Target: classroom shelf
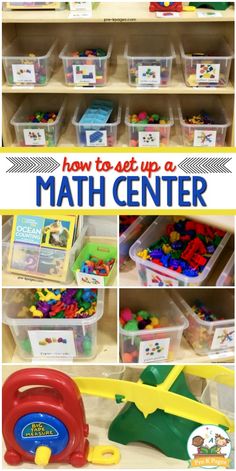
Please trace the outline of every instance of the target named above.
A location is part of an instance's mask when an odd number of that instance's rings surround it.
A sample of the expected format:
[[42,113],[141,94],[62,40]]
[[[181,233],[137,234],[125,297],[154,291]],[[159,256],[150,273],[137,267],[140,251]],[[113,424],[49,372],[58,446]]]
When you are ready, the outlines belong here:
[[[92,17],[88,18],[77,18],[72,16],[70,11],[66,10],[62,11],[40,11],[40,21],[43,23],[86,23],[117,23],[121,22],[132,23],[136,22],[139,23],[170,23],[187,23],[192,22],[196,23],[203,22],[234,22],[234,11],[233,7],[230,7],[226,10],[220,12],[221,16],[213,16],[199,17],[197,12],[201,12],[202,11],[210,14],[213,10],[203,9],[199,9],[194,12],[183,12],[177,17],[172,17],[160,18],[156,17],[155,13],[149,13],[148,8],[149,2],[144,2],[135,4],[135,9],[132,2],[123,3],[117,2],[103,3],[101,2],[93,11]],[[4,11],[2,19],[4,23],[38,23],[39,19],[39,11],[24,11]]]

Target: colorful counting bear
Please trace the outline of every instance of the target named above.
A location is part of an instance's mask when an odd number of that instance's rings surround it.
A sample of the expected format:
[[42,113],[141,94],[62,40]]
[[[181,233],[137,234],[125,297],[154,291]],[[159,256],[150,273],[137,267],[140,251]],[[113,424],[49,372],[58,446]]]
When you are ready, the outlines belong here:
[[184,218],[174,218],[172,224],[168,224],[166,228],[166,233],[162,235],[159,239],[150,246],[139,251],[137,255],[144,260],[150,261],[154,264],[165,267],[169,269],[190,277],[196,277],[202,272],[226,233],[224,231]]

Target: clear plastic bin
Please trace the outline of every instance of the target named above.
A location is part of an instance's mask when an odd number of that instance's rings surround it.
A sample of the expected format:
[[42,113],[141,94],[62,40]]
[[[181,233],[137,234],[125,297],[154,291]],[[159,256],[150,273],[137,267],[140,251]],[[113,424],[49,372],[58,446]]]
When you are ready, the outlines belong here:
[[[60,137],[65,117],[65,111],[66,101],[63,97],[48,95],[41,95],[33,96],[31,95],[26,98],[13,116],[10,122],[15,127],[17,146],[21,147],[42,146],[51,147],[56,146]],[[33,123],[27,121],[28,117],[37,111],[48,112],[58,112],[56,120],[52,123]]]
[[[35,36],[33,37],[20,37],[14,40],[3,52],[3,64],[6,78],[8,85],[30,86],[28,85],[39,86],[43,86],[47,84],[52,74],[56,59],[56,53],[57,41],[47,36]],[[33,55],[29,56],[29,49]]]
[[233,253],[223,270],[218,279],[217,278],[216,286],[234,286],[234,253]]
[[173,216],[159,216],[136,242],[132,246],[130,249],[130,257],[135,261],[140,281],[143,286],[197,286],[205,283],[207,278],[210,274],[223,249],[230,238],[230,234],[226,233],[222,240],[200,274],[196,277],[189,277],[167,268],[156,264],[151,261],[140,258],[137,253],[145,249],[162,237],[162,236],[166,234],[166,226],[173,223]]
[[145,297],[144,293],[135,291],[133,301],[129,299],[131,293],[127,293],[123,300],[120,300],[121,309],[127,305],[134,313],[141,309],[147,311],[152,314],[157,316],[161,324],[162,320],[165,326],[150,330],[127,331],[120,326],[120,350],[121,358],[124,363],[155,363],[165,361],[173,361],[180,356],[180,344],[183,332],[188,326],[188,322],[167,292],[163,290],[156,290],[148,293]]
[[130,86],[139,87],[164,87],[169,85],[171,79],[173,59],[176,57],[173,45],[167,36],[157,36],[151,35],[149,36],[130,36],[125,47],[124,56],[127,61],[128,69],[128,78]]
[[129,122],[129,115],[136,114],[141,111],[136,104],[126,108],[125,121],[128,131],[129,147],[154,147],[167,146],[169,145],[171,129],[174,123],[172,109],[167,100],[154,99],[152,104],[148,108],[148,112],[150,115],[154,113],[158,113],[162,117],[169,121],[167,124],[148,124],[144,125],[139,123],[135,124]]
[[66,2],[36,2],[26,1],[24,2],[4,2],[3,5],[3,9],[6,10],[25,10],[23,9],[30,10],[37,10],[44,9],[61,10],[65,9],[66,5]]
[[[199,289],[201,290],[186,290],[173,293],[173,298],[177,303],[183,314],[187,317],[189,324],[188,328],[185,330],[184,335],[196,353],[200,355],[206,355],[228,351],[232,351],[232,356],[234,349],[234,296],[232,290]],[[199,300],[219,318],[224,317],[224,320],[210,321],[206,321],[199,318],[192,308],[197,299]]]
[[[26,360],[45,360],[54,359],[59,361],[80,360],[85,360],[93,358],[97,352],[97,323],[103,314],[104,304],[104,291],[99,288],[97,298],[97,305],[95,314],[89,318],[79,319],[53,319],[21,318],[17,317],[20,311],[26,307],[31,307],[33,300],[33,290],[8,289],[4,291],[3,304],[3,322],[9,326],[11,331],[19,353],[22,358]],[[64,342],[58,342],[58,339],[63,339]],[[45,341],[49,338],[49,342]]]
[[[179,101],[178,107],[178,111],[181,128],[183,143],[184,146],[199,147],[221,147],[225,146],[226,135],[228,129],[232,124],[228,117],[220,99],[215,96],[213,100],[211,96],[201,96],[201,99],[197,96],[188,96],[187,100],[183,99]],[[189,124],[185,122],[185,117],[192,117],[197,115],[205,110],[208,115],[216,124],[201,125]]]
[[119,238],[119,262],[120,268],[129,258],[129,252],[130,248],[133,244],[143,233],[151,223],[155,220],[155,216],[139,216],[121,235]]
[[[63,63],[66,85],[78,87],[101,87],[106,85],[108,76],[108,63],[111,56],[112,48],[112,44],[111,40],[103,36],[96,36],[96,40],[90,37],[82,36],[66,44],[59,56]],[[96,48],[103,48],[106,52],[106,56],[102,57],[83,57],[73,56],[72,52]]]
[[[186,35],[181,38],[180,50],[186,85],[192,87],[225,87],[228,85],[231,63],[234,56],[232,51],[224,37],[213,35],[204,35],[206,36],[200,35],[194,36]],[[192,54],[197,54],[193,58]]]
[[[40,280],[41,284],[45,280],[55,281],[57,283],[65,284],[69,285],[74,284],[74,279],[71,268],[78,255],[81,246],[80,235],[73,245],[71,249],[65,252],[57,250],[50,249],[50,258],[45,260],[45,270],[42,266],[42,273],[32,273],[29,266],[29,272],[19,274],[19,273],[10,268],[10,260],[12,244],[11,243],[11,238],[13,219],[12,217],[2,226],[2,257],[3,273],[7,274],[14,273],[18,274],[21,279],[23,276],[26,280]],[[27,249],[27,254],[29,254],[29,263],[34,258],[38,259],[38,246],[30,246],[30,250]],[[25,257],[25,244],[17,244],[19,252],[21,250]],[[49,275],[49,270],[53,272]],[[50,259],[52,261],[49,265]]]
[[76,131],[77,142],[78,146],[85,147],[112,147],[116,146],[117,142],[117,136],[118,126],[121,121],[121,106],[115,107],[110,117],[109,122],[103,125],[91,124],[83,125],[85,124],[80,124],[80,120],[85,111],[89,104],[77,107],[73,116],[72,123],[75,127]]

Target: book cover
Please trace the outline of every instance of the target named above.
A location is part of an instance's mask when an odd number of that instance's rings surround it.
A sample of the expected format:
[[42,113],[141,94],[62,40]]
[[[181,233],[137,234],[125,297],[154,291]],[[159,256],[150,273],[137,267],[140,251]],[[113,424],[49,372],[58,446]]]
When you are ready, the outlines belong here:
[[56,219],[50,216],[17,215],[13,217],[13,222],[10,245],[9,270],[13,272],[59,281],[65,280],[69,262],[69,251],[73,244],[74,234],[76,226],[76,216],[58,216]]

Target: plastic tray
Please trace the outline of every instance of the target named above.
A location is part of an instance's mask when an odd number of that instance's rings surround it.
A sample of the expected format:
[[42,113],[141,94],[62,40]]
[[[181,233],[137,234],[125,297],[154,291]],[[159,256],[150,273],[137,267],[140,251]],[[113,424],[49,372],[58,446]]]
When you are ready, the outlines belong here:
[[176,57],[173,45],[169,40],[167,36],[144,36],[130,36],[125,47],[124,56],[127,61],[128,69],[128,78],[130,86],[139,87],[163,87],[168,86],[171,79],[173,59]]
[[216,285],[217,286],[234,286],[234,252],[225,266],[224,269],[217,280]]
[[[55,64],[57,41],[47,36],[36,36],[32,37],[20,37],[14,40],[3,52],[3,64],[6,78],[8,85],[31,86],[43,86],[47,84],[51,76]],[[29,56],[29,43],[30,45],[30,50],[34,57]]]
[[[3,322],[9,326],[11,331],[19,353],[22,358],[26,360],[36,359],[44,360],[55,359],[59,361],[78,360],[84,360],[93,358],[97,352],[97,323],[103,314],[104,304],[104,293],[102,289],[98,290],[96,313],[91,318],[79,319],[49,319],[27,318],[17,318],[17,315],[24,306],[29,307],[32,305],[33,295],[33,290],[17,289],[5,289],[3,299]],[[41,345],[38,343],[45,339],[55,339],[62,338],[68,342],[64,345],[60,343]]]
[[168,124],[133,124],[129,122],[129,115],[136,114],[141,111],[137,104],[130,106],[126,107],[125,121],[128,131],[128,142],[130,147],[154,147],[167,146],[169,145],[171,129],[174,123],[172,109],[167,100],[161,100],[160,98],[154,100],[148,108],[148,114],[157,113],[162,117],[165,118],[169,121]]
[[[15,113],[10,122],[14,126],[16,135],[17,146],[23,147],[26,146],[45,146],[49,147],[56,146],[60,137],[60,136],[64,122],[66,100],[62,97],[45,95],[31,96],[33,95],[27,97]],[[52,112],[58,111],[58,115],[54,123],[31,123],[27,122],[27,118],[37,111]]]
[[[228,117],[220,99],[214,96],[214,101],[211,96],[201,96],[201,99],[197,96],[188,96],[188,100],[180,100],[178,106],[178,111],[181,128],[183,142],[184,146],[199,147],[223,147],[225,144],[226,136],[228,128],[231,126],[231,122]],[[186,124],[184,118],[190,116],[197,115],[202,112],[205,111],[213,120],[217,124],[201,125]]]
[[[112,48],[112,41],[103,36],[96,36],[96,40],[92,40],[91,37],[82,36],[66,44],[59,56],[63,63],[66,85],[78,87],[101,87],[107,84],[108,68],[108,62],[111,56]],[[103,57],[72,57],[71,54],[73,51],[77,51],[89,49],[94,49],[95,47],[104,49],[108,53]]]
[[117,136],[118,126],[121,121],[121,106],[115,107],[109,120],[105,125],[100,125],[92,124],[88,125],[80,124],[80,120],[84,112],[88,105],[88,102],[87,105],[77,107],[73,116],[72,123],[75,127],[76,131],[77,142],[78,146],[85,147],[112,147],[116,146],[117,142]]
[[[177,303],[182,312],[187,318],[189,322],[189,327],[185,330],[184,335],[197,354],[201,355],[205,355],[227,351],[234,351],[234,298],[232,290],[223,290],[202,289],[198,290],[186,290],[176,293],[174,293],[173,298]],[[224,320],[212,321],[212,322],[201,320],[195,313],[192,308],[197,299],[199,300],[217,316],[226,318]]]
[[4,2],[3,7],[4,10],[21,10],[25,9],[30,10],[38,10],[42,9],[61,10],[65,9],[66,3],[67,2],[31,2],[28,1],[24,2]]
[[[187,86],[194,87],[225,87],[228,85],[231,63],[234,56],[232,51],[224,37],[215,35],[202,35],[194,36],[186,35],[181,38],[180,49],[185,81]],[[190,54],[198,54],[198,56],[194,57]]]
[[[49,279],[58,283],[65,284],[73,284],[74,279],[71,268],[75,260],[78,255],[81,245],[80,235],[73,245],[71,249],[65,252],[60,250],[61,258],[62,260],[58,259],[59,251],[51,249],[50,251],[51,259],[55,261],[55,265],[52,261],[52,269],[54,269],[55,275],[55,280],[53,277],[54,275],[50,275],[50,279],[46,273],[38,274],[36,277],[29,268],[28,274],[17,275],[26,278],[26,280],[40,280],[40,281]],[[8,273],[15,273],[9,270],[9,264],[11,249],[11,234],[12,228],[13,218],[11,218],[2,226],[2,258],[3,272]],[[29,259],[31,254],[33,258],[38,256],[38,247],[31,246],[31,250],[29,257]],[[63,272],[60,272],[60,262],[57,270],[57,261],[62,262],[64,266]],[[18,244],[19,249],[25,250],[25,244]]]
[[131,224],[130,227],[123,232],[119,238],[119,261],[120,267],[127,261],[129,260],[129,252],[130,248],[137,239],[139,237],[143,234],[149,225],[155,220],[155,216],[139,216],[136,221]]
[[[126,307],[126,301],[131,311],[136,312],[139,310],[146,310],[155,315],[160,319],[164,317],[168,326],[150,330],[127,331],[120,326],[120,352],[123,363],[135,362],[140,363],[158,363],[164,361],[172,361],[180,356],[180,344],[183,332],[188,326],[188,322],[176,304],[170,297],[168,293],[163,290],[156,291],[149,291],[149,299],[147,302],[142,292],[136,292],[134,298],[133,302],[127,301],[128,293],[120,303],[121,307]],[[132,361],[130,356],[132,351]]]
[[153,243],[157,241],[161,236],[166,234],[166,226],[174,221],[172,216],[159,216],[136,242],[132,246],[130,250],[130,256],[135,262],[141,284],[145,286],[196,286],[204,284],[207,278],[210,274],[223,249],[230,238],[230,234],[226,233],[216,250],[205,266],[203,271],[196,277],[192,278],[178,273],[163,266],[160,266],[148,260],[144,260],[137,255],[138,252],[148,247]]

